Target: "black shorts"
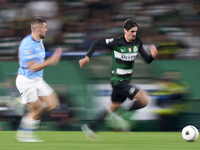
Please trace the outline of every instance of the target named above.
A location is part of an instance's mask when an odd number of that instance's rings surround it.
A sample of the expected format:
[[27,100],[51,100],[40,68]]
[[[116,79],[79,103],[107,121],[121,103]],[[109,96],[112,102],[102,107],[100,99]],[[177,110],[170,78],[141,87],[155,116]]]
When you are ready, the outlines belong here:
[[124,81],[119,81],[119,84],[117,85],[113,85],[113,82],[112,85],[113,90],[112,93],[111,98],[112,102],[123,102],[125,101],[127,97],[131,99],[132,100],[139,90],[140,89],[134,86],[130,85],[128,81],[122,80]]

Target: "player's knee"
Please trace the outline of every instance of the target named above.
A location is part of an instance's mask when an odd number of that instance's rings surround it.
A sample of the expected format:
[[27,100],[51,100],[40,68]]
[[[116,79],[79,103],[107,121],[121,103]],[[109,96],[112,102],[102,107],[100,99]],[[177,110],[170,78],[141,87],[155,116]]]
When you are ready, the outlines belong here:
[[42,106],[45,111],[50,111],[58,108],[59,106],[59,101],[54,101],[56,100],[49,102],[48,103],[44,101],[42,102]]
[[144,100],[142,102],[142,107],[146,107],[150,102],[151,101],[151,97],[150,96],[146,96]]
[[57,104],[53,104],[46,107],[47,112],[48,111],[51,111],[58,108],[59,105],[56,103]]
[[50,106],[49,106],[44,109],[47,111],[55,110],[54,109],[54,107]]
[[136,107],[140,108],[143,108],[147,106],[151,99],[151,97],[150,96],[146,96],[141,99],[138,99],[136,102],[138,106]]
[[148,105],[148,104],[151,100],[151,97],[146,91],[140,90],[136,96],[135,95],[135,99],[137,99],[137,101],[138,107],[142,108]]

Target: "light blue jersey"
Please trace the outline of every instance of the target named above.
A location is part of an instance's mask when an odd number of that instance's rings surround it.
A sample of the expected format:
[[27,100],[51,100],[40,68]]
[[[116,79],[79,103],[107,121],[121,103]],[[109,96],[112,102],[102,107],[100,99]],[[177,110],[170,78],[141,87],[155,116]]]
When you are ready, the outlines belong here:
[[29,69],[27,69],[27,62],[34,61],[36,61],[36,63],[40,63],[44,62],[45,56],[45,48],[44,48],[42,39],[41,38],[40,42],[36,41],[32,38],[31,34],[28,34],[21,42],[19,48],[19,62],[20,66],[18,70],[18,74],[23,75],[29,78],[43,77],[43,73],[44,69],[40,70],[36,72],[33,71]]

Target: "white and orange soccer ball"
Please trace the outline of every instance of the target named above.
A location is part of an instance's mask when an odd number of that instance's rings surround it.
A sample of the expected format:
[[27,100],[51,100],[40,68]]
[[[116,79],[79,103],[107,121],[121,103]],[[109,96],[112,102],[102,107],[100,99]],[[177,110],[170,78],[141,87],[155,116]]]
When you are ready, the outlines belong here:
[[182,137],[185,141],[189,142],[193,142],[197,140],[199,136],[199,131],[198,130],[195,126],[189,125],[187,126],[182,129]]

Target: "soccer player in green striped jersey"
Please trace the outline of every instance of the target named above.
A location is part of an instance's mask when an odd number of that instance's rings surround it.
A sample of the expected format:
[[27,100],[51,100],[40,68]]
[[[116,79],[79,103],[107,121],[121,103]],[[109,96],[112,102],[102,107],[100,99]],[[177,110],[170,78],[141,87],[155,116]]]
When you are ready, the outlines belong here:
[[[136,99],[133,107],[131,108],[137,109],[142,108],[146,106],[150,100],[150,96],[147,92],[132,85],[130,85],[131,76],[133,71],[133,67],[136,56],[137,56],[139,52],[147,63],[151,63],[158,53],[155,45],[153,44],[150,45],[150,54],[144,49],[142,41],[136,36],[138,29],[138,24],[131,19],[127,19],[124,23],[124,35],[117,38],[113,38],[98,40],[94,41],[90,47],[85,57],[79,60],[80,69],[87,64],[90,60],[90,58],[98,46],[100,46],[111,50],[112,54],[113,62],[113,66],[111,78],[111,82],[113,90],[111,97],[111,102],[105,110],[107,110],[98,118],[96,123],[89,127],[86,125],[82,126],[82,131],[92,138],[96,136],[91,135],[92,131],[98,122],[99,121],[105,118],[108,113],[112,113],[117,110],[126,99],[126,98],[130,98],[131,100]],[[114,113],[114,116],[118,117]]]

